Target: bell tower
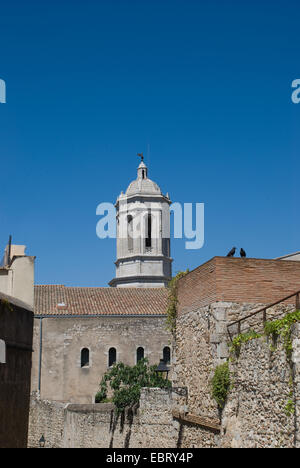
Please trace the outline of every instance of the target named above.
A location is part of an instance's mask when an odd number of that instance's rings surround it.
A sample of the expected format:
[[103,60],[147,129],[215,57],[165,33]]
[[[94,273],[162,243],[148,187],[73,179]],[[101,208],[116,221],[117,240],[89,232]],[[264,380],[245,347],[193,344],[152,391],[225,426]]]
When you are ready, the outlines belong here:
[[141,161],[137,170],[137,177],[128,187],[125,194],[121,193],[116,202],[117,217],[117,246],[116,277],[108,284],[113,287],[166,287],[172,274],[171,268],[172,260],[170,256],[170,206],[171,202],[168,195],[163,195],[158,185],[148,178],[148,169],[143,159],[143,155],[139,154]]

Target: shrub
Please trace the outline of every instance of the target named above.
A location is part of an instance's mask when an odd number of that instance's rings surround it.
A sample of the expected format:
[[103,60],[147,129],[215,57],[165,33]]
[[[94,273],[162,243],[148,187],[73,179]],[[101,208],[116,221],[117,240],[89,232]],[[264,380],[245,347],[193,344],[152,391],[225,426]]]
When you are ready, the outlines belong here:
[[228,391],[230,387],[230,378],[229,363],[227,362],[216,367],[214,375],[211,382],[212,390],[212,395],[221,410],[224,407]]
[[149,366],[147,359],[142,359],[134,366],[129,366],[122,363],[117,363],[108,371],[104,375],[100,383],[100,389],[95,398],[95,403],[100,403],[107,400],[108,383],[113,392],[113,396],[111,401],[115,404],[117,415],[124,411],[126,407],[131,407],[139,401],[140,397],[141,388],[146,387],[171,388],[171,382],[155,371],[158,366]]

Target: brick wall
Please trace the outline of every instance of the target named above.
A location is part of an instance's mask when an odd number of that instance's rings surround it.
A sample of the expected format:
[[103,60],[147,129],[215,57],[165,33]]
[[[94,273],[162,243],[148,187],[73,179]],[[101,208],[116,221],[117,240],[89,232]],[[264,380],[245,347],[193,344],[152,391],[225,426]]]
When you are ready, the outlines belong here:
[[[194,270],[179,281],[178,292],[178,314],[184,313],[188,311],[192,311],[216,301],[255,304],[266,304],[274,302],[300,289],[300,262],[257,259],[247,258],[249,259],[220,257],[215,257]],[[288,302],[295,302],[294,298]]]
[[216,301],[216,259],[216,257],[197,268],[181,279],[178,284],[178,297],[179,301],[178,308],[178,313],[180,314],[186,311],[196,310],[200,307],[208,305]]

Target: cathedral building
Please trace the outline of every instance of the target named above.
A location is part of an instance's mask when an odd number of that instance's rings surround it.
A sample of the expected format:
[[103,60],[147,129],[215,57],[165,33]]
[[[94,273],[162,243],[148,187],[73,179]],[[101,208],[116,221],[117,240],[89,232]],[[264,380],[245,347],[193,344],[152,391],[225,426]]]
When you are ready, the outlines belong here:
[[161,358],[170,363],[172,359],[172,351],[170,345],[170,336],[165,323],[168,294],[166,287],[172,276],[170,250],[170,200],[168,195],[163,195],[158,185],[148,178],[148,170],[142,158],[137,171],[137,177],[129,186],[125,193],[121,193],[116,202],[117,222],[117,247],[116,276],[109,283],[110,287],[89,288],[85,287],[66,287],[62,285],[35,285],[35,294],[34,347],[31,391],[39,394],[42,399],[84,403],[92,403],[98,390],[100,381],[104,373],[117,361],[133,366],[140,358],[147,357],[151,365],[158,364]]

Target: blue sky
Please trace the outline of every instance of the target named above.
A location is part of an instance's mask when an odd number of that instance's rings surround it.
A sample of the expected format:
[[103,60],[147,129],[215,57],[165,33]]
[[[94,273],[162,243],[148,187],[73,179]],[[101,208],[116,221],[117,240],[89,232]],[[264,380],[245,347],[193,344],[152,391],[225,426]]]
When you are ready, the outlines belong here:
[[185,250],[185,240],[172,241],[174,273],[185,268],[194,268],[215,255],[225,255],[233,245],[244,247],[250,257],[270,258],[300,250],[299,184],[300,106],[291,102],[291,82],[300,77],[300,38],[299,25],[300,3],[295,1],[203,1],[185,0],[33,1],[1,2],[0,29],[0,76],[7,84],[7,104],[0,104],[0,152],[1,156],[0,245],[4,246],[11,232],[14,242],[27,244],[27,254],[36,255],[36,282],[80,286],[105,286],[114,275],[115,240],[99,240],[96,235],[96,207],[101,202],[113,202],[135,177],[138,163],[137,152],[145,152],[150,177],[177,202],[205,202],[205,246],[200,250]]

